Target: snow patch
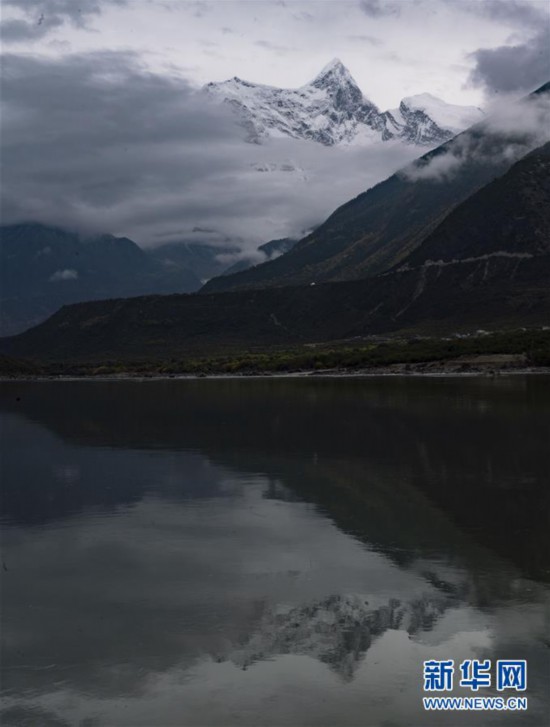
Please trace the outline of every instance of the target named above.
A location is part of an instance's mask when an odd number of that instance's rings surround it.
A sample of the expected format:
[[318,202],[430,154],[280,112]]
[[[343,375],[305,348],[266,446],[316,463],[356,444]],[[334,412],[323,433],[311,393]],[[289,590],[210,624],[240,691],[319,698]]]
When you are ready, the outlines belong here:
[[483,114],[479,109],[448,104],[430,94],[422,94],[404,99],[398,109],[382,112],[362,92],[344,64],[336,57],[310,83],[295,89],[284,89],[249,82],[235,77],[223,82],[206,84],[203,91],[213,99],[228,104],[239,117],[248,134],[247,142],[261,143],[268,138],[282,136],[313,141],[328,146],[340,144],[369,145],[378,141],[400,140],[419,146],[436,146],[482,118]]

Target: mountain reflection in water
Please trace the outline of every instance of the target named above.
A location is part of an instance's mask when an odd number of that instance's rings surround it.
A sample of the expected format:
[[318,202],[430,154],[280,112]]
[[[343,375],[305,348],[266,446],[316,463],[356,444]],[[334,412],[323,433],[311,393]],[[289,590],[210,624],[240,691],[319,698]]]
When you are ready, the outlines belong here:
[[[2,383],[0,394],[3,437],[2,724],[163,725],[283,725],[548,724],[548,616],[550,568],[548,474],[550,470],[550,381],[544,377],[494,379],[253,380]],[[522,714],[422,713],[422,660],[431,658],[528,658],[529,667],[529,711]]]

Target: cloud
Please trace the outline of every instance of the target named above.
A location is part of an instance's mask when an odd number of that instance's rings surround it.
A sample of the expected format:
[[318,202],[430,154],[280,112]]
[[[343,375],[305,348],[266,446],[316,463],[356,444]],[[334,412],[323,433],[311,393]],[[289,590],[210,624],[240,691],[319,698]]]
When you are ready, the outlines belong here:
[[52,31],[68,23],[75,27],[86,28],[88,21],[91,17],[100,15],[104,6],[114,5],[121,6],[128,4],[126,0],[65,0],[4,0],[4,5],[14,8],[23,14],[23,18],[10,18],[0,22],[0,35],[5,43],[25,41],[35,41],[39,40]]
[[[157,75],[144,69],[135,54],[102,52],[52,58],[11,54],[4,58],[2,159],[4,164],[2,215],[4,224],[31,220],[89,232],[108,232],[127,236],[144,245],[175,238],[164,236],[168,230],[182,230],[181,238],[226,246],[229,239],[247,252],[269,239],[297,236],[324,220],[336,207],[387,176],[419,153],[415,147],[387,142],[368,148],[327,148],[318,143],[276,138],[263,145],[245,144],[243,130],[226,104],[214,104],[181,79]],[[205,235],[196,229],[216,230]]]
[[478,163],[497,164],[501,162],[513,163],[533,149],[550,140],[550,94],[543,94],[511,104],[505,103],[493,110],[493,114],[482,123],[484,135],[464,133],[456,137],[447,147],[446,153],[433,154],[426,160],[415,162],[403,170],[403,176],[412,181],[422,180],[445,181],[456,175],[464,164],[473,162]]
[[266,40],[257,40],[254,44],[259,47],[263,48],[267,50],[271,50],[278,54],[286,53],[292,50],[290,47],[277,44],[271,42]]
[[493,112],[486,122],[489,129],[492,133],[508,137],[513,135],[517,138],[532,146],[539,146],[550,139],[550,94],[547,92],[542,94],[532,95],[512,104],[505,102],[493,108]]
[[519,0],[485,0],[481,2],[474,0],[445,0],[446,4],[461,11],[476,15],[502,25],[509,25],[514,31],[506,44],[495,47],[479,48],[468,56],[475,64],[470,74],[469,81],[472,86],[482,88],[488,96],[505,93],[530,92],[550,79],[550,11],[547,5],[542,3],[535,4]]
[[359,6],[366,15],[372,18],[378,18],[386,16],[392,16],[400,15],[401,9],[397,2],[392,2],[389,0],[360,0]]
[[546,8],[542,9],[543,3],[534,4],[520,0],[484,0],[480,2],[476,0],[445,0],[446,4],[462,11],[474,14],[494,21],[512,24],[514,28],[537,30],[548,16]]
[[[133,199],[136,205],[150,209],[161,197],[178,192],[192,179],[204,173],[204,168],[218,154],[215,165],[219,173],[224,169],[223,144],[239,141],[239,133],[228,114],[210,107],[184,82],[147,73],[132,54],[106,52],[67,56],[57,59],[12,55],[5,56],[3,98],[5,113],[2,154],[5,165],[3,211],[6,216],[48,217],[65,223],[80,224],[98,229],[121,220],[123,207]],[[98,219],[101,211],[107,212],[105,222]],[[215,153],[211,147],[215,139],[217,147]]]
[[51,31],[63,25],[63,20],[56,16],[51,16],[41,22],[30,22],[19,19],[10,19],[0,22],[0,38],[6,43],[25,41],[32,41],[40,39]]
[[520,91],[527,92],[532,90],[550,80],[550,31],[547,21],[543,31],[539,32],[527,42],[522,44],[501,46],[496,48],[479,49],[471,55],[475,62],[475,66],[470,75],[470,81],[474,86],[481,87],[490,95],[500,93],[508,93]]
[[78,272],[73,269],[65,269],[63,270],[59,270],[52,274],[49,279],[50,282],[57,282],[70,280],[74,280],[78,278]]
[[357,42],[364,43],[368,44],[372,46],[382,46],[382,41],[374,36],[362,34],[352,34],[347,36],[347,39],[353,42]]
[[464,161],[464,156],[461,149],[457,148],[453,151],[430,158],[426,164],[415,163],[404,169],[402,173],[403,177],[410,181],[428,180],[437,182],[442,181],[446,181],[454,176]]

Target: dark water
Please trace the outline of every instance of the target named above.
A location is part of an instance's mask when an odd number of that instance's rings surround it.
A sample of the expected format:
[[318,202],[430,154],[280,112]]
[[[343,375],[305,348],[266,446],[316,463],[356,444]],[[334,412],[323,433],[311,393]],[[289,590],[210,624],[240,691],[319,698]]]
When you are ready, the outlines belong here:
[[[270,380],[8,383],[0,386],[3,462],[2,677],[3,725],[147,725],[328,725],[549,725],[550,604],[550,379],[542,377],[499,377],[491,379]],[[527,713],[424,713],[422,706],[422,662],[427,659],[528,659]],[[454,694],[472,696],[462,688]]]

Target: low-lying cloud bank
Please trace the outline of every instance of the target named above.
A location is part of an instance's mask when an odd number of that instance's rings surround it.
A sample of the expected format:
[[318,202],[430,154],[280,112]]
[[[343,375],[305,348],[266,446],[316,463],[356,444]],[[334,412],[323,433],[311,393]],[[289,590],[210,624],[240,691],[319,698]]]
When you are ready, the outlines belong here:
[[419,155],[416,147],[383,142],[369,149],[328,148],[316,143],[287,139],[275,139],[262,146],[244,143],[244,132],[226,105],[216,105],[181,79],[149,73],[134,54],[115,52],[68,55],[60,58],[10,54],[4,56],[2,160],[4,164],[1,222],[37,221],[85,231],[126,235],[147,246],[184,238],[215,244],[235,240],[248,252],[267,239],[298,236],[328,216],[337,206],[376,183]]
[[492,115],[478,125],[481,130],[493,136],[495,143],[486,143],[486,137],[480,137],[476,134],[464,133],[458,136],[448,145],[446,153],[433,155],[428,161],[414,162],[403,170],[403,176],[411,181],[423,180],[446,181],[456,175],[465,163],[473,162],[494,164],[501,161],[512,163],[534,149],[550,140],[550,94],[542,94],[513,103],[504,103],[493,109]]

